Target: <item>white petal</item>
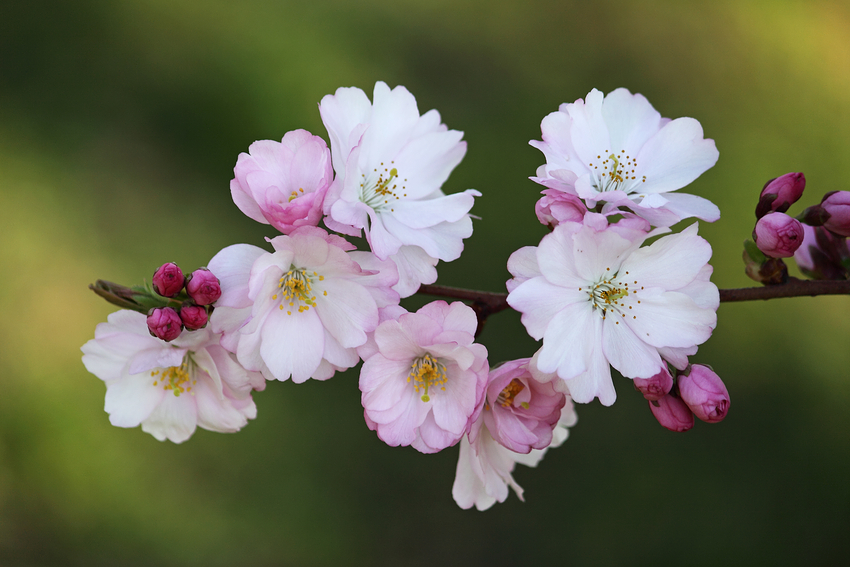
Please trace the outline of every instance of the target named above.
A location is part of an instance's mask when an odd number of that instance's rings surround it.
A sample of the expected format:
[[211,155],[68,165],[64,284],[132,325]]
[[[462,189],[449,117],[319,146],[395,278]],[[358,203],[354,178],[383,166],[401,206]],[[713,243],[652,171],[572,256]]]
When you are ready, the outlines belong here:
[[641,193],[662,193],[676,190],[686,186],[715,164],[719,154],[712,139],[703,139],[703,131],[698,121],[692,118],[678,118],[668,123],[644,145],[637,157],[639,168],[638,175],[646,176],[646,182],[641,184]]
[[285,380],[291,376],[294,382],[300,383],[310,378],[321,362],[324,348],[324,328],[314,308],[302,313],[293,310],[290,317],[285,311],[271,312],[262,329],[262,341],[260,348],[262,359],[274,377],[279,380]]
[[142,430],[152,435],[160,441],[167,439],[175,443],[181,443],[189,438],[194,433],[197,422],[197,409],[193,397],[186,394],[175,396],[169,393],[164,398],[162,402],[142,424]]
[[636,157],[640,149],[649,138],[658,132],[661,127],[661,115],[652,106],[643,95],[639,94],[632,95],[627,89],[619,88],[606,95],[602,107],[602,113],[609,131],[611,149],[618,152],[622,150],[629,156]]
[[252,303],[248,296],[248,284],[252,266],[257,259],[268,252],[258,247],[246,244],[236,244],[223,249],[212,258],[208,265],[209,270],[221,281],[222,297],[216,302],[216,306],[222,306],[240,308],[248,307]]

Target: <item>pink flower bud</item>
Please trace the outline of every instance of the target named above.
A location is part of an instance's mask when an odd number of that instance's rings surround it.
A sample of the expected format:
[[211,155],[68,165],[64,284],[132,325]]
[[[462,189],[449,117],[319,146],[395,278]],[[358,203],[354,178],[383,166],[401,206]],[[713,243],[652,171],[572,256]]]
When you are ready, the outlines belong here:
[[181,319],[177,312],[172,307],[166,307],[162,308],[155,308],[150,311],[147,317],[147,323],[150,334],[165,341],[171,341],[177,338],[180,334],[183,328]]
[[577,222],[581,222],[587,209],[583,202],[576,196],[552,188],[541,191],[542,196],[537,202],[535,206],[535,212],[540,222],[553,228],[562,222],[570,221]]
[[206,307],[189,304],[184,304],[181,308],[179,314],[183,324],[188,330],[195,330],[200,329],[206,326],[209,318]]
[[192,273],[187,280],[186,287],[187,292],[197,305],[201,306],[211,304],[220,298],[222,292],[218,278],[206,268],[199,268]]
[[836,235],[822,227],[814,227],[804,224],[804,242],[794,255],[794,259],[803,274],[813,279],[821,279],[834,280],[847,279],[848,275],[847,271],[843,264],[846,258],[850,258],[850,250],[847,245],[847,239]]
[[672,388],[673,384],[673,380],[665,364],[657,374],[647,379],[637,378],[633,380],[635,388],[643,394],[645,399],[652,401],[658,400],[668,394]]
[[823,226],[834,233],[845,237],[850,236],[850,192],[846,191],[835,191],[826,195],[821,204],[821,206],[829,215]]
[[802,223],[784,213],[774,212],[766,215],[759,219],[753,232],[753,237],[758,247],[765,255],[775,258],[791,257],[803,242],[804,234]]
[[180,268],[175,263],[165,263],[156,270],[152,279],[152,285],[155,292],[164,297],[174,297],[183,289],[185,282],[185,278]]
[[786,212],[792,204],[799,200],[804,190],[806,181],[803,173],[794,173],[792,172],[771,180],[764,187],[760,195],[760,199],[756,209],[756,217],[760,218],[770,212]]
[[692,365],[688,375],[679,375],[678,380],[678,387],[681,398],[699,419],[709,423],[715,423],[723,420],[727,414],[730,403],[728,391],[724,384],[717,374],[710,368],[704,365]]
[[680,399],[670,394],[668,394],[658,400],[654,401],[649,401],[649,407],[655,417],[661,425],[669,430],[677,432],[683,432],[692,428],[694,424],[694,418],[693,414],[687,405]]

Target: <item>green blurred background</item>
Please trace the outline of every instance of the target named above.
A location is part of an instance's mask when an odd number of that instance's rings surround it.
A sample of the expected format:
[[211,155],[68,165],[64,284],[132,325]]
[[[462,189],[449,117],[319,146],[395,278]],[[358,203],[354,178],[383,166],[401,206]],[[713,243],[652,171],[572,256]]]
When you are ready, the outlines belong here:
[[[0,3],[0,381],[0,565],[362,565],[715,564],[832,565],[846,562],[850,519],[850,298],[801,298],[720,306],[718,330],[695,359],[713,365],[731,390],[732,408],[725,422],[677,435],[660,428],[628,380],[616,379],[620,399],[612,408],[586,404],[567,444],[549,453],[538,468],[516,471],[528,502],[513,497],[485,513],[459,510],[451,498],[457,449],[430,456],[382,444],[363,422],[354,370],[324,383],[271,383],[256,399],[260,416],[236,436],[199,431],[181,447],[109,425],[103,406],[104,384],[83,369],[79,348],[113,309],[86,289],[95,278],[138,284],[167,260],[191,270],[232,242],[256,243],[274,231],[243,216],[231,202],[228,186],[237,155],[256,139],[280,139],[287,130],[304,128],[325,137],[316,103],[339,86],[358,86],[370,93],[376,79],[409,87],[423,111],[437,107],[448,127],[464,131],[470,149],[443,189],[452,192],[472,187],[483,193],[472,212],[481,217],[461,259],[441,267],[439,283],[503,291],[509,253],[543,237],[532,210],[540,188],[527,179],[544,160],[526,141],[540,138],[539,121],[563,102],[623,86],[644,94],[665,117],[695,116],[720,149],[720,161],[688,189],[719,204],[724,218],[699,230],[714,246],[715,282],[721,287],[746,287],[740,244],[752,231],[757,194],[766,180],[789,171],[805,171],[810,187],[794,214],[830,190],[850,189],[850,6],[841,1],[405,1],[37,1]],[[530,355],[536,347],[512,312],[493,316],[480,339],[499,360]]]

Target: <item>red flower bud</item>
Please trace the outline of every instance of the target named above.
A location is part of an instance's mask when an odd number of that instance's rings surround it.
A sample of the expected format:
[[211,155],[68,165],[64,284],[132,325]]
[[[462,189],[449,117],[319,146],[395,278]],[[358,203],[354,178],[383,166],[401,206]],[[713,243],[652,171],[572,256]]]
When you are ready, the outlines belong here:
[[196,330],[206,326],[209,318],[206,307],[189,304],[184,304],[181,308],[179,314],[183,324],[188,330]]
[[692,365],[688,375],[679,375],[678,380],[679,393],[682,399],[698,418],[706,422],[715,423],[723,420],[727,414],[730,403],[728,391],[725,385],[716,373],[706,365]]
[[773,258],[780,258],[791,257],[803,242],[804,236],[803,226],[801,222],[783,213],[772,212],[759,219],[753,232],[753,237],[759,249],[766,255]]
[[182,289],[185,282],[185,278],[179,267],[173,263],[166,263],[159,267],[155,272],[152,279],[152,285],[155,292],[164,297],[175,297]]
[[769,212],[786,212],[792,204],[799,200],[804,190],[806,181],[803,173],[789,173],[771,180],[765,185],[760,195],[760,199],[756,209],[756,217],[761,218]]
[[181,333],[183,328],[181,319],[177,312],[171,307],[166,307],[162,308],[155,308],[150,311],[147,317],[147,323],[150,334],[165,341],[171,341],[177,338]]
[[657,374],[647,379],[637,378],[633,380],[635,388],[643,394],[644,398],[651,401],[658,400],[668,394],[672,388],[673,384],[673,380],[665,364]]
[[186,284],[186,288],[187,292],[197,305],[201,306],[211,304],[220,298],[222,292],[218,278],[214,275],[206,268],[199,268],[190,275]]
[[670,394],[668,394],[656,401],[649,401],[649,406],[653,414],[660,424],[669,430],[677,432],[683,432],[692,428],[694,424],[694,418],[693,414],[687,405],[680,399]]

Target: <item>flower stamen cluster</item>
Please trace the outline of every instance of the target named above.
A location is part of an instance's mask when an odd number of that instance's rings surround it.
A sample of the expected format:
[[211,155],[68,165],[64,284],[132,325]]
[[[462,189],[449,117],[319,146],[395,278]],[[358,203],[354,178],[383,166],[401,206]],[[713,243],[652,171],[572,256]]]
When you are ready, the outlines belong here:
[[422,387],[423,393],[420,399],[424,402],[430,402],[429,389],[432,387],[439,386],[441,391],[446,391],[445,385],[447,381],[446,367],[429,353],[414,360],[407,381],[413,383],[414,391],[419,392]]
[[[301,313],[309,310],[310,306],[315,307],[316,296],[312,295],[312,285],[315,280],[321,281],[325,278],[314,271],[312,276],[308,275],[307,269],[301,269],[291,266],[289,270],[279,280],[279,287],[282,293],[283,301],[279,306],[280,311],[284,309],[284,303],[288,303],[289,307],[294,307],[296,302],[298,302],[298,312]],[[278,296],[274,294],[271,299],[276,300]],[[292,314],[291,310],[287,310],[288,315]],[[323,295],[327,296],[327,291],[323,291]]]
[[[602,162],[596,165],[589,161],[588,165],[593,168],[591,175],[592,181],[591,185],[598,191],[602,192],[615,191],[619,190],[629,194],[633,193],[640,183],[646,182],[646,176],[642,175],[639,183],[628,183],[637,180],[636,172],[637,160],[632,158],[628,155],[619,156],[615,153],[609,153],[607,149],[603,151],[607,154]],[[599,176],[598,170],[599,164],[604,168]],[[597,155],[597,159],[602,159],[602,155]],[[620,154],[625,154],[625,150],[621,150]]]
[[161,384],[164,390],[173,392],[174,396],[178,397],[184,392],[195,395],[192,391],[192,387],[197,384],[197,379],[194,375],[194,362],[188,354],[184,358],[180,366],[174,366],[166,368],[156,369],[150,372],[152,377],[158,377],[153,383],[154,386]]

